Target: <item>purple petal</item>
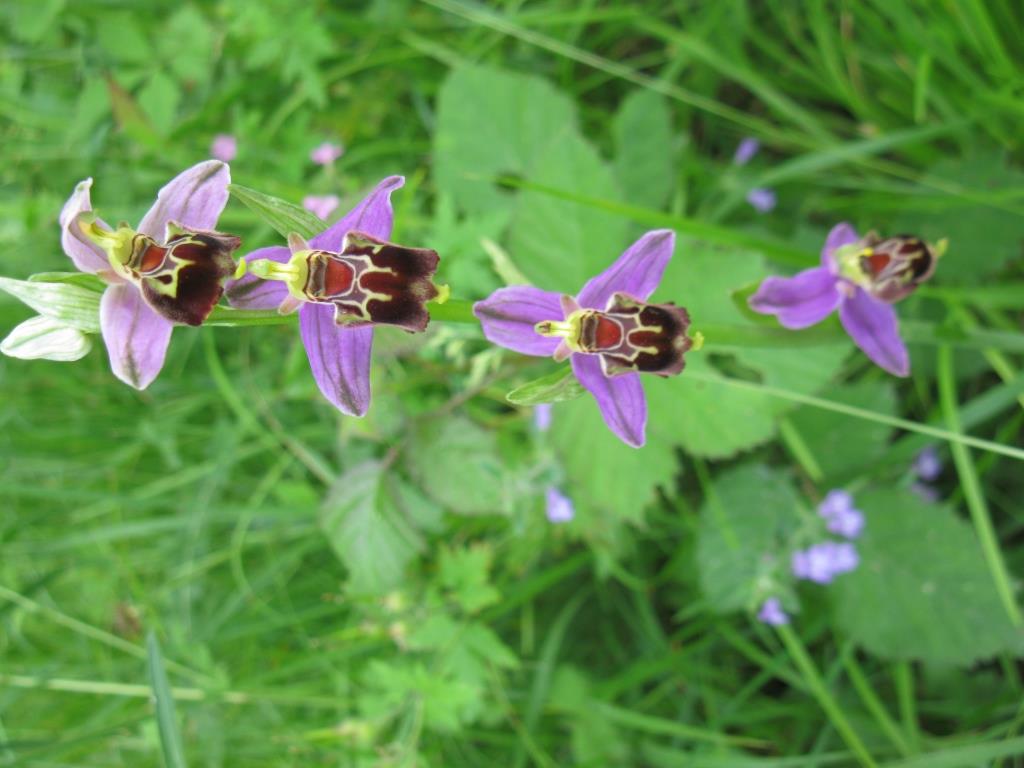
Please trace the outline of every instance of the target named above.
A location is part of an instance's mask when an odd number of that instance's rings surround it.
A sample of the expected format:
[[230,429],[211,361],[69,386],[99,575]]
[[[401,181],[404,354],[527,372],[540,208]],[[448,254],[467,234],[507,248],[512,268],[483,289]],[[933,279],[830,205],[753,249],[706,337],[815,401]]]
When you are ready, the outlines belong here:
[[[93,180],[89,178],[78,183],[73,193],[61,210],[59,217],[61,232],[61,243],[64,251],[80,271],[90,273],[110,270],[109,262],[104,252],[81,233],[77,220],[78,214],[92,210],[90,195],[90,190]],[[105,223],[103,227],[109,229]]]
[[[237,308],[249,310],[262,310],[277,309],[288,295],[288,291],[283,281],[263,280],[251,274],[247,274],[238,280],[231,280],[226,284],[225,293],[230,305]],[[283,263],[292,258],[289,248],[282,246],[272,246],[255,250],[242,258],[249,263],[258,259],[266,259]]]
[[314,163],[324,166],[330,165],[340,158],[344,152],[344,148],[340,145],[329,142],[324,142],[312,150],[310,154],[310,158]]
[[553,407],[551,403],[543,403],[535,406],[533,413],[533,423],[538,432],[547,432],[550,428],[553,416]]
[[581,307],[605,310],[613,294],[619,291],[644,302],[657,287],[674,250],[675,234],[670,230],[655,230],[645,234],[628,248],[611,266],[587,282],[576,297]]
[[830,532],[835,533],[849,539],[854,539],[859,537],[863,531],[865,520],[863,513],[855,509],[850,509],[844,511],[829,518],[827,528]]
[[390,199],[391,193],[404,185],[405,179],[401,176],[390,176],[381,181],[357,206],[326,230],[311,239],[310,244],[312,248],[335,252],[340,251],[344,236],[350,231],[356,230],[383,240],[390,239],[393,223],[393,212]]
[[560,295],[529,286],[512,286],[497,290],[486,299],[475,303],[473,309],[475,316],[480,320],[485,337],[491,342],[523,354],[539,356],[552,356],[559,343],[559,339],[538,335],[534,329],[536,323],[546,320],[561,320],[565,317],[560,302]]
[[145,389],[157,376],[163,365],[173,326],[171,322],[151,309],[135,286],[125,283],[107,287],[101,299],[100,312],[100,322],[102,334],[108,353],[112,370],[118,378],[137,389]]
[[777,201],[776,193],[771,188],[753,188],[747,193],[746,198],[747,202],[758,212],[763,214],[769,212],[775,208]]
[[817,508],[819,515],[827,519],[844,513],[854,508],[853,496],[847,491],[840,489],[835,489],[828,492]]
[[345,414],[362,417],[367,412],[370,402],[370,366],[373,331],[372,326],[354,327],[339,326],[334,321],[334,307],[327,304],[305,303],[299,311],[301,335],[315,380],[324,396]]
[[873,362],[894,375],[904,377],[909,375],[909,359],[907,350],[899,334],[897,316],[893,307],[873,298],[861,289],[856,289],[854,295],[841,303],[839,313],[842,324],[853,340]]
[[746,137],[739,144],[735,152],[733,160],[733,165],[742,166],[749,162],[760,150],[760,143],[756,138],[750,137]]
[[789,623],[789,618],[781,605],[780,600],[774,596],[766,599],[756,617],[764,623],[773,626],[779,626]]
[[775,314],[784,327],[792,329],[804,328],[820,322],[839,306],[842,298],[836,277],[826,268],[820,267],[802,271],[791,278],[773,277],[765,278],[755,294],[749,298],[748,304],[754,311],[764,314]]
[[575,509],[572,500],[553,487],[549,487],[546,492],[546,516],[550,522],[556,524],[569,522],[573,520],[575,515]]
[[197,164],[179,174],[160,190],[156,201],[140,222],[138,231],[163,243],[167,223],[172,220],[192,229],[215,230],[217,221],[227,202],[229,194],[230,174],[228,166],[218,160],[208,160]]
[[846,245],[854,244],[860,239],[854,227],[845,221],[833,227],[827,236],[826,241],[821,252],[821,264],[831,270],[835,268],[832,258],[832,254],[836,249]]
[[934,481],[940,476],[943,470],[943,464],[937,448],[933,445],[927,446],[918,453],[913,463],[913,469],[919,478],[925,481]]
[[578,380],[596,399],[604,420],[613,433],[630,446],[639,448],[644,445],[647,416],[647,405],[639,374],[628,373],[610,377],[605,376],[598,355],[573,354],[571,360],[573,370]]
[[237,153],[237,141],[236,137],[230,134],[217,134],[211,144],[210,151],[211,156],[216,159],[226,163],[232,161],[235,157]]

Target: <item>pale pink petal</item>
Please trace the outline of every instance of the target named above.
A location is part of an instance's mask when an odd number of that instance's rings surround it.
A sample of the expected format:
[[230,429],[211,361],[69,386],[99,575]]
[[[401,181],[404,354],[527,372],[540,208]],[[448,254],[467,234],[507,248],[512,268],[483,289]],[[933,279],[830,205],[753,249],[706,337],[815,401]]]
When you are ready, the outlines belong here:
[[197,164],[179,174],[160,190],[156,201],[139,224],[138,231],[163,243],[167,223],[172,220],[190,229],[213,230],[221,213],[226,205],[229,197],[230,171],[226,164],[217,160],[208,160]]
[[[78,183],[73,193],[61,210],[59,217],[62,248],[80,271],[90,273],[111,270],[105,252],[82,233],[76,220],[80,213],[92,211],[90,190],[93,180],[89,178]],[[98,221],[106,229],[110,228]]]
[[100,323],[112,370],[118,378],[137,389],[145,389],[157,376],[163,365],[173,326],[171,322],[158,314],[146,303],[138,289],[132,285],[125,283],[107,287],[102,297],[100,307]]
[[370,367],[373,332],[372,326],[352,327],[339,326],[334,322],[334,307],[326,304],[305,303],[299,311],[301,335],[314,377],[321,391],[328,400],[345,414],[362,417],[367,412],[370,402]]
[[312,248],[335,252],[340,251],[344,237],[349,231],[359,231],[382,240],[390,239],[393,223],[393,211],[390,198],[393,191],[403,186],[406,179],[401,176],[391,176],[384,179],[358,204],[337,222],[323,232],[315,236],[309,241]]
[[[251,310],[262,310],[277,309],[289,294],[284,282],[260,279],[251,274],[247,274],[240,279],[228,281],[225,287],[225,294],[230,305],[237,308]],[[249,263],[259,259],[267,259],[282,263],[287,262],[291,256],[289,249],[283,246],[273,246],[255,250],[242,258]]]

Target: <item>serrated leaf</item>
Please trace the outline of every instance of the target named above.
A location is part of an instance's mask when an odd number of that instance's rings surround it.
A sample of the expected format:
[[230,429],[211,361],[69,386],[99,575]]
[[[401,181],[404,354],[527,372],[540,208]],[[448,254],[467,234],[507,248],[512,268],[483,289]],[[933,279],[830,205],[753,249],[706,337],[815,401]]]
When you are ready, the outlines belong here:
[[231,184],[228,189],[233,196],[253,211],[259,218],[285,238],[291,233],[297,233],[306,238],[311,238],[323,231],[328,226],[315,215],[301,207],[280,199],[241,185]]
[[86,332],[96,333],[100,332],[99,311],[101,295],[93,290],[69,283],[50,283],[31,281],[23,281],[0,277],[0,289],[23,302],[41,315]]
[[459,514],[508,514],[511,501],[507,471],[498,453],[495,433],[481,429],[469,420],[457,418],[443,420],[440,426],[435,422],[419,428],[414,434],[407,454],[409,466],[413,476],[427,495],[450,511]]
[[511,391],[506,395],[506,399],[515,405],[528,406],[572,400],[584,395],[586,391],[576,378],[570,366],[566,366],[552,373],[522,385]]
[[37,316],[23,322],[14,328],[0,344],[0,352],[8,356],[23,359],[44,359],[56,361],[73,361],[83,358],[91,349],[91,340],[82,331],[51,318]]
[[345,472],[333,486],[321,510],[320,524],[332,548],[349,571],[351,588],[358,593],[383,593],[399,585],[408,564],[422,548],[422,541],[405,510],[397,500],[393,487],[402,485],[398,478],[388,476],[379,462],[367,462]]
[[676,151],[670,111],[664,96],[649,90],[634,90],[624,99],[613,119],[612,130],[616,146],[615,173],[627,200],[636,205],[659,209],[665,204],[672,191],[676,172]]
[[762,579],[778,565],[775,559],[786,547],[791,534],[799,526],[801,502],[786,474],[765,466],[747,463],[716,476],[700,512],[701,518],[697,546],[697,558],[701,587],[712,610],[721,613],[750,609],[762,591],[758,588]]
[[859,495],[856,502],[867,518],[864,533],[858,543],[860,562],[858,569],[833,584],[837,620],[844,633],[869,652],[891,659],[918,659],[939,664],[967,665],[1009,650],[1019,655],[1024,649],[1024,634],[1011,625],[995,588],[973,529],[947,506],[928,504],[909,491],[879,490]]

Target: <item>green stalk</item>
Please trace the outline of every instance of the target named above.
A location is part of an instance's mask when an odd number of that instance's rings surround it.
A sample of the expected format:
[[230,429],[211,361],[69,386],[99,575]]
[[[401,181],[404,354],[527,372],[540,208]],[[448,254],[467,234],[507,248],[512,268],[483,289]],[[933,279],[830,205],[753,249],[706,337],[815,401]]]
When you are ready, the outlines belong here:
[[867,768],[878,768],[876,763],[858,735],[853,729],[843,712],[829,691],[803,644],[789,625],[785,624],[776,628],[787,651],[804,678],[809,688],[841,737],[857,758],[860,763]]
[[[950,447],[961,482],[963,493],[990,572],[1007,614],[1014,626],[1020,626],[1024,621],[1015,599],[1009,575],[999,547],[998,540],[971,456],[963,441],[950,441]],[[940,406],[950,431],[958,434],[962,432],[956,397],[951,348],[947,346],[939,347],[937,369]]]
[[889,738],[891,742],[901,756],[910,757],[912,751],[903,732],[892,718],[877,695],[857,662],[851,648],[849,653],[844,654],[843,663],[848,677],[866,708],[873,716],[881,729]]

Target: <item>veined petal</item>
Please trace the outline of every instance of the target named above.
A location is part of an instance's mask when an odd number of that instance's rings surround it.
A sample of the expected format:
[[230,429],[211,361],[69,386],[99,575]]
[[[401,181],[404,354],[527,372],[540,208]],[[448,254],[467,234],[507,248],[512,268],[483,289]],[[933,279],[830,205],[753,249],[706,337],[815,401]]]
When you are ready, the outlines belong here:
[[149,236],[158,242],[164,242],[167,223],[172,220],[188,228],[196,230],[214,230],[218,219],[228,200],[229,195],[230,173],[227,164],[217,160],[208,160],[197,164],[179,174],[160,190],[156,201],[143,218],[138,227],[139,232]]
[[899,334],[897,316],[893,307],[873,298],[861,289],[857,289],[853,296],[844,300],[840,306],[839,313],[842,324],[853,340],[872,361],[894,375],[904,377],[909,375],[910,366],[908,352]]
[[576,297],[581,307],[604,310],[614,293],[620,292],[645,302],[661,281],[662,275],[673,253],[675,238],[674,231],[664,229],[648,232],[634,243],[608,268],[587,282]]
[[837,267],[832,260],[832,253],[837,249],[844,246],[856,243],[860,238],[852,225],[846,222],[842,222],[832,228],[827,236],[826,240],[821,252],[821,260],[822,266],[828,268],[832,271],[836,271]]
[[145,302],[138,288],[130,284],[124,283],[107,287],[102,297],[100,307],[100,323],[112,370],[118,378],[137,389],[143,390],[155,379],[163,365],[173,326],[171,322],[158,314]]
[[613,433],[630,446],[639,448],[644,445],[647,414],[647,405],[639,373],[628,373],[610,377],[604,376],[598,355],[574,354],[571,359],[573,370],[578,380],[596,399],[604,420]]
[[324,396],[345,414],[362,417],[367,412],[370,402],[370,366],[373,331],[372,326],[354,327],[339,326],[334,322],[334,308],[327,304],[305,303],[299,311],[301,335],[315,380]]
[[[225,288],[225,294],[231,306],[248,310],[264,310],[277,309],[289,294],[285,283],[273,280],[263,280],[251,274],[246,274],[241,279],[228,281]],[[242,258],[249,263],[256,260],[265,259],[283,263],[288,262],[291,257],[290,248],[283,246],[273,246],[255,250]]]
[[[93,181],[90,177],[77,184],[73,193],[63,207],[59,216],[59,222],[61,229],[61,243],[64,251],[80,271],[90,273],[111,270],[106,254],[97,245],[84,236],[79,227],[77,219],[80,213],[91,211],[90,189]],[[104,229],[110,229],[104,222],[98,222]]]
[[350,231],[357,230],[383,240],[389,240],[393,225],[393,211],[390,199],[391,193],[404,185],[405,179],[401,176],[390,176],[381,181],[359,204],[329,228],[311,239],[309,243],[311,248],[333,252],[341,251],[344,236]]
[[559,294],[528,286],[512,286],[497,290],[486,299],[475,303],[473,309],[475,316],[480,320],[485,337],[491,342],[523,354],[539,356],[552,356],[559,344],[559,338],[541,336],[534,330],[536,323],[547,320],[564,320]]
[[774,277],[765,278],[756,292],[748,299],[748,304],[754,311],[764,314],[775,314],[784,327],[792,329],[804,328],[820,322],[838,307],[842,299],[837,279],[826,267],[820,267],[805,270],[790,278]]

